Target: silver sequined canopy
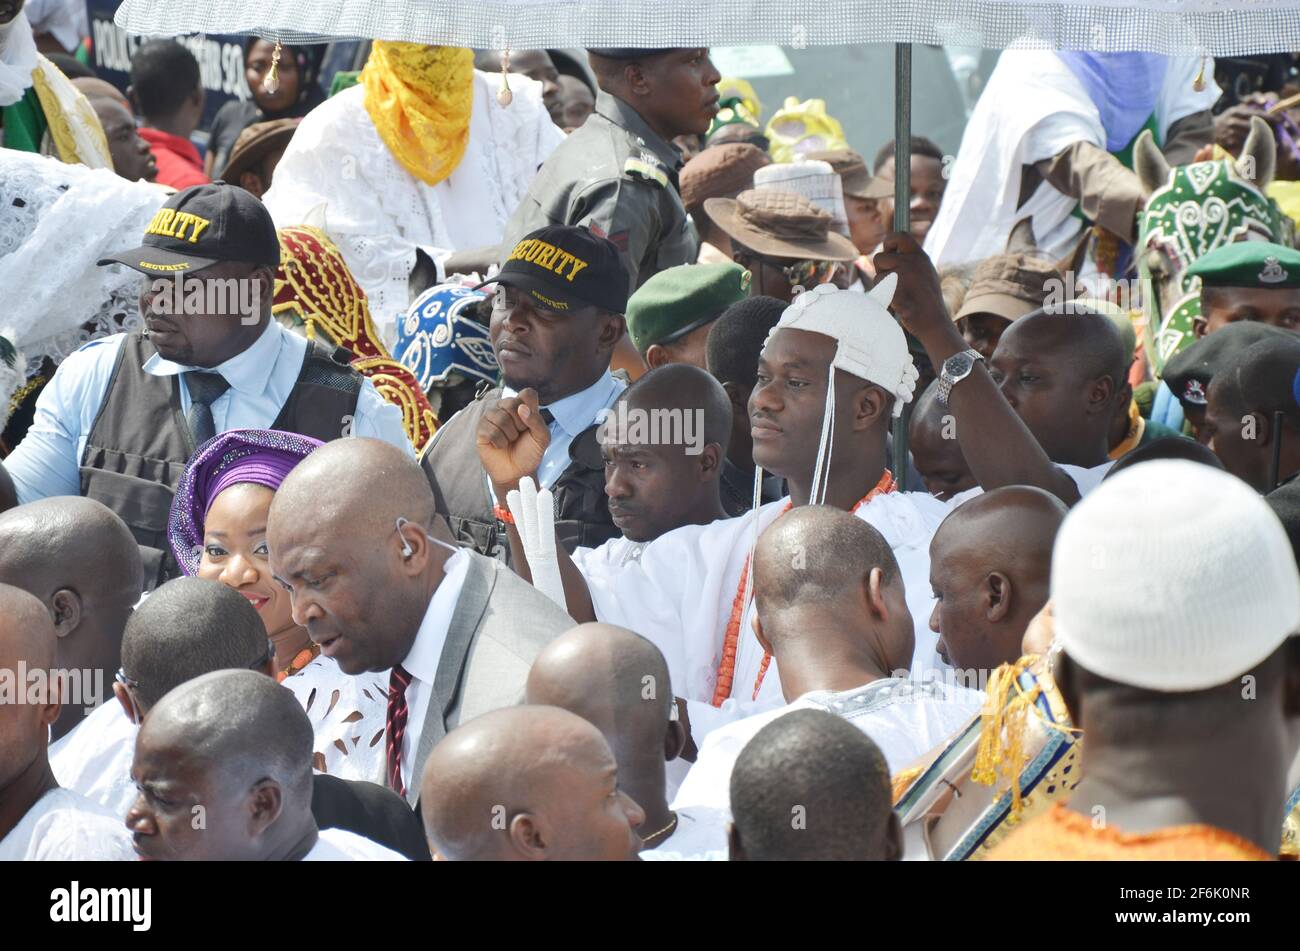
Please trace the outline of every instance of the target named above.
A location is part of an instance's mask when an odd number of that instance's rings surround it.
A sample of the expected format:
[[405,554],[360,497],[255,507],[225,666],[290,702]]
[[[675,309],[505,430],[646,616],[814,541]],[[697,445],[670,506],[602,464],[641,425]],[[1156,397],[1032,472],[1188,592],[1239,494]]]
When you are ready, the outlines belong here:
[[125,0],[116,12],[116,24],[131,33],[174,35],[197,32],[257,34],[293,43],[341,39],[387,39],[478,48],[716,46],[770,44],[795,47],[868,43],[916,43],[1001,49],[1013,44],[1046,48],[1121,51],[1139,50],[1171,54],[1239,55],[1300,49],[1300,0],[856,0],[449,0]]

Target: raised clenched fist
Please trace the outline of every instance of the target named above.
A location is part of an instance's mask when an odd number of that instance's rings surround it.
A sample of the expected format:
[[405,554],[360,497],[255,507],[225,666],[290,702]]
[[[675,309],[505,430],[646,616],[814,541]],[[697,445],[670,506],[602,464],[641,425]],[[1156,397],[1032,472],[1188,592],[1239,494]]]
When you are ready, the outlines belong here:
[[536,390],[527,387],[515,397],[503,398],[485,412],[477,426],[476,443],[481,462],[494,486],[506,489],[516,488],[522,477],[535,475],[550,441],[550,432],[542,420]]

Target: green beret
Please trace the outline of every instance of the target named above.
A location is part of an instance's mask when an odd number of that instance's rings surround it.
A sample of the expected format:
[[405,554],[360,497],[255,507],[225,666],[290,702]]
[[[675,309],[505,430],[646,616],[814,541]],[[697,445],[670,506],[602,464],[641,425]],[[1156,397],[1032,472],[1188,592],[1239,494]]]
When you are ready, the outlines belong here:
[[1164,369],[1163,379],[1174,395],[1186,407],[1204,406],[1210,383],[1216,373],[1238,355],[1262,340],[1278,342],[1297,340],[1297,336],[1289,331],[1255,321],[1237,321],[1196,341],[1170,357]]
[[1200,276],[1203,286],[1219,286],[1266,289],[1300,288],[1300,251],[1278,244],[1255,241],[1241,241],[1222,246],[1199,258],[1187,270],[1188,276]]
[[651,345],[670,343],[715,320],[729,307],[748,296],[751,276],[748,270],[732,262],[679,265],[657,273],[645,282],[629,299],[625,313],[628,332],[637,350],[643,355]]

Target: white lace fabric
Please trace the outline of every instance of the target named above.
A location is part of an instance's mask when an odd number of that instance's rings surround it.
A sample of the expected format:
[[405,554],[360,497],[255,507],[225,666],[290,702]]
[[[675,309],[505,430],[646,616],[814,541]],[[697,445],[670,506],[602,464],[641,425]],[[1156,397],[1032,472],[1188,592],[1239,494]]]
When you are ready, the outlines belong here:
[[318,771],[349,780],[363,780],[384,785],[386,781],[386,753],[385,734],[389,672],[365,673],[354,677],[344,674],[332,659],[318,657],[299,672],[285,679],[282,684],[291,690],[308,714],[315,736],[313,767]]
[[66,164],[56,159],[12,150],[0,150],[0,286],[11,290],[5,302],[4,333],[26,359],[28,377],[37,373],[45,356],[58,363],[89,340],[143,326],[138,303],[141,275],[122,266],[98,267],[95,262],[110,253],[139,245],[150,218],[168,197],[166,191],[152,184],[126,181],[110,171]]
[[365,290],[377,328],[390,350],[396,342],[396,322],[409,304],[408,280],[419,247],[437,262],[453,251],[500,244],[506,224],[544,160],[563,138],[542,104],[540,84],[521,76],[512,76],[513,103],[503,108],[496,100],[501,76],[476,71],[469,143],[459,166],[441,184],[430,186],[406,172],[383,143],[364,106],[365,88],[359,85],[337,94],[304,118],[276,170],[273,186],[263,198],[278,227],[300,225],[318,217],[323,206],[324,222],[315,221],[339,247],[354,277]]

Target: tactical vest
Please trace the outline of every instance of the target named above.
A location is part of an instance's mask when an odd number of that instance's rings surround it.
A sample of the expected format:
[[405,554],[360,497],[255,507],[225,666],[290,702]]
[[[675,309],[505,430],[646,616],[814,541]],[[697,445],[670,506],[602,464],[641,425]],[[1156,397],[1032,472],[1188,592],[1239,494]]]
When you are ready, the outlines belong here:
[[[420,462],[434,491],[437,512],[446,517],[453,534],[478,552],[509,563],[511,559],[506,528],[493,514],[493,501],[476,446],[476,431],[483,414],[501,398],[500,388],[487,391],[446,423],[438,432]],[[569,554],[577,547],[596,547],[622,534],[610,517],[604,486],[604,469],[593,424],[570,443],[570,464],[551,487],[554,498],[554,524],[558,539]]]
[[[168,521],[175,489],[195,446],[181,406],[180,376],[153,376],[141,368],[157,351],[139,332],[127,334],[118,353],[106,394],[91,429],[80,467],[81,495],[103,503],[126,522],[140,547],[147,590],[181,573],[168,544]],[[349,366],[350,353],[312,340],[294,388],[270,428],[302,434],[326,441],[342,436],[348,419],[355,414],[362,377]]]

